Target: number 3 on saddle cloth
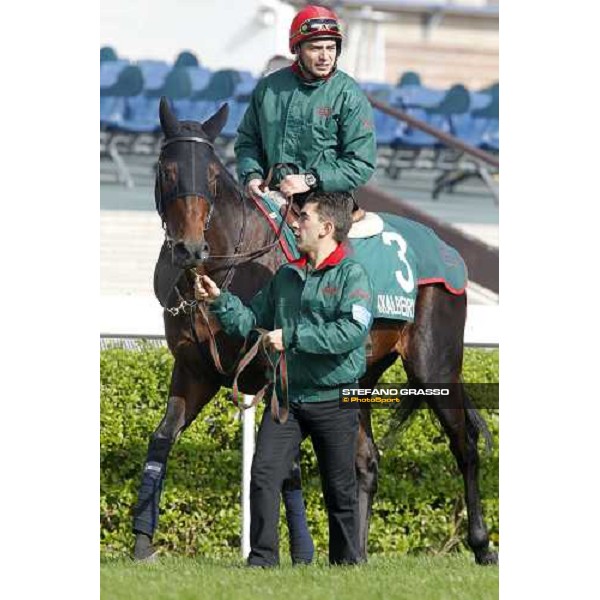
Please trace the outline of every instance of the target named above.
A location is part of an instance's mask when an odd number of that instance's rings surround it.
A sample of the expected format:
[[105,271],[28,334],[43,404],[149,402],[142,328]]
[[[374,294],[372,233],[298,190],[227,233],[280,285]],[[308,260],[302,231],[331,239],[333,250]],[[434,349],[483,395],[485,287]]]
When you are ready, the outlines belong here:
[[[442,283],[450,293],[464,295],[468,276],[465,263],[458,252],[439,238],[433,230],[415,221],[392,214],[367,212],[364,218],[353,224],[349,234],[350,255],[364,266],[371,279],[374,291],[373,306],[373,317],[410,321],[414,320],[416,298],[419,286],[435,283]],[[282,219],[279,200],[264,194],[260,201],[255,201],[275,233],[282,227],[280,246],[288,261],[295,260],[299,255],[291,228]]]

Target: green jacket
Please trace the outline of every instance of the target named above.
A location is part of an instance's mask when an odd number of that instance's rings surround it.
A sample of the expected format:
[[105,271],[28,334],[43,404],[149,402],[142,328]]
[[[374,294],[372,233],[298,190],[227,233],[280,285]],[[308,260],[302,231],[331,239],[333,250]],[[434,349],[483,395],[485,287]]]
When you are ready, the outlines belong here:
[[211,305],[211,311],[218,316],[224,330],[229,335],[238,335],[245,338],[254,327],[261,327],[269,330],[282,329],[288,370],[288,389],[290,401],[314,402],[338,399],[338,386],[355,382],[366,370],[365,342],[372,322],[371,309],[372,290],[369,277],[361,265],[346,255],[347,248],[340,244],[336,250],[315,269],[307,271],[305,256],[281,267],[270,282],[252,300],[249,307],[244,306],[237,296],[224,291]]
[[[275,72],[260,81],[253,92],[249,106],[239,127],[235,147],[239,181],[245,184],[253,174],[265,179],[270,167],[277,163],[294,163],[303,172],[311,171],[318,177],[318,188],[325,192],[350,191],[367,182],[376,168],[376,147],[373,112],[370,103],[356,82],[344,72],[336,71],[329,79],[309,82],[296,73],[292,66]],[[278,183],[283,175],[275,173],[272,186]]]

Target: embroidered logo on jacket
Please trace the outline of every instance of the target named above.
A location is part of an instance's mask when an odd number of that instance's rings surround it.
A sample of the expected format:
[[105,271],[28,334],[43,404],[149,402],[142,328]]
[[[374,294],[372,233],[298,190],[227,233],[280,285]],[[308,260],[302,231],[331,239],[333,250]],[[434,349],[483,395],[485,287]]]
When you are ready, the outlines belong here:
[[361,289],[357,289],[355,290],[349,294],[349,298],[361,298],[367,300],[371,299],[370,298],[370,294],[366,291]]
[[329,286],[322,289],[324,295],[334,295],[338,292],[338,288],[337,287]]
[[331,107],[318,107],[316,110],[318,116],[325,117],[330,117],[332,113],[332,111]]

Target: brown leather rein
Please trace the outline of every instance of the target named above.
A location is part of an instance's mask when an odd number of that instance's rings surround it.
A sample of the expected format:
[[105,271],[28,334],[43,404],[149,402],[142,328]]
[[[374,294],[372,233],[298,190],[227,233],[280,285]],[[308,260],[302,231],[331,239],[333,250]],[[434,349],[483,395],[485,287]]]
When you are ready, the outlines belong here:
[[[271,395],[270,404],[272,417],[277,422],[282,424],[286,422],[289,414],[288,386],[287,365],[285,350],[277,353],[277,358],[274,360],[271,353],[265,346],[266,335],[270,332],[261,328],[257,328],[253,331],[258,331],[259,335],[256,341],[240,361],[237,367],[232,386],[233,397],[233,401],[236,406],[240,408],[238,381],[239,376],[252,361],[255,357],[261,347],[270,364],[272,371],[272,381],[268,381],[253,398],[252,402],[248,406],[241,402],[241,408],[246,409],[255,406],[260,402],[267,392],[268,388],[271,387]],[[280,407],[276,391],[278,370],[280,379],[283,399]]]
[[[245,341],[233,365],[227,370],[223,367],[217,345],[216,339],[204,301],[186,302],[176,285],[175,288],[183,303],[191,308],[197,308],[208,332],[208,343],[211,356],[216,369],[221,375],[228,376],[234,375],[232,400],[241,411],[257,405],[265,395],[269,387],[272,386],[270,403],[272,416],[275,421],[282,424],[287,421],[289,410],[287,375],[287,363],[285,355],[285,351],[279,352],[277,358],[273,360],[270,352],[264,347],[264,342],[267,331],[259,328],[254,329],[260,333],[257,340],[248,351],[246,351],[247,341]],[[238,379],[243,370],[249,365],[256,356],[261,347],[264,351],[272,371],[272,382],[268,381],[254,397],[249,405],[239,401]],[[238,252],[238,248],[242,245],[246,221],[244,204],[244,220],[241,237],[233,255],[210,255],[210,259],[241,259],[245,262],[262,255],[278,245],[286,222],[293,204],[291,199],[287,205],[274,241],[258,249],[246,252]],[[190,326],[196,344],[200,349],[201,345],[195,326],[194,311],[190,310]],[[233,277],[233,270],[239,261],[231,265],[222,285],[223,290],[227,288]],[[285,165],[277,164],[272,166],[262,187],[267,188],[271,181],[275,169]],[[278,370],[283,395],[281,408],[276,391]],[[191,270],[196,278],[200,276],[195,268]]]

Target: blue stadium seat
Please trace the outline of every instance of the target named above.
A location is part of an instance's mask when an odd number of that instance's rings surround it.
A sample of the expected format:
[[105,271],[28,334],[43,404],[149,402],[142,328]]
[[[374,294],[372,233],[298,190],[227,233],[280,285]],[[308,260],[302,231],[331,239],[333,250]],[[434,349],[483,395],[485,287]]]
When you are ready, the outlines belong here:
[[499,97],[499,83],[497,82],[480,90],[481,93],[485,93],[490,95],[495,98]]
[[198,59],[194,53],[190,51],[185,50],[180,52],[175,61],[174,67],[198,67],[199,63]]
[[374,114],[375,129],[377,146],[390,146],[400,133],[398,130],[403,127],[403,123],[399,121],[395,118],[379,110],[375,109]]
[[229,115],[228,120],[220,135],[226,139],[232,139],[236,137],[238,128],[249,104],[247,101],[238,101],[234,100],[229,103]]
[[224,101],[230,100],[234,95],[236,86],[240,82],[241,78],[237,70],[226,69],[217,71],[213,73],[206,88],[192,96],[192,100],[201,100]]
[[159,88],[145,92],[148,97],[158,97],[165,96],[171,99],[178,99],[189,98],[192,93],[192,86],[190,77],[187,68],[183,67],[174,67],[167,75],[163,85]]
[[395,102],[405,109],[411,108],[422,109],[430,109],[439,105],[443,100],[447,94],[447,90],[439,90],[416,85],[406,85],[401,87],[397,87],[393,93]]
[[388,102],[389,97],[393,87],[392,85],[387,83],[381,82],[367,82],[360,82],[359,84],[362,90],[367,94],[371,95],[378,100],[384,102]]
[[491,102],[487,105],[485,107],[472,110],[473,117],[486,117],[492,119],[499,119],[499,95],[495,95],[491,94]]
[[256,85],[257,80],[250,80],[242,81],[236,85],[234,92],[234,98],[239,101],[248,101]]
[[164,61],[156,60],[139,60],[136,64],[141,70],[144,80],[144,92],[151,92],[159,89],[164,85],[167,75],[171,70],[171,66]]
[[195,67],[186,67],[191,82],[192,88],[192,96],[196,95],[200,92],[206,89],[212,75],[212,72],[208,69],[201,66]]
[[495,153],[499,153],[499,119],[490,119],[490,120],[481,142],[480,147],[485,150],[491,151]]
[[398,82],[396,87],[413,86],[421,86],[421,81],[420,77],[417,73],[412,71],[407,72],[403,73]]
[[[397,129],[396,136],[391,145],[395,148],[402,147],[407,147],[415,149],[430,148],[439,148],[444,147],[437,138],[413,127],[404,123],[404,127]],[[418,108],[408,109],[407,113],[417,119],[445,132],[449,132],[450,128],[450,124],[445,115],[439,114],[432,114],[424,109]]]
[[186,99],[175,99],[172,103],[175,114],[179,120],[183,120],[204,121],[214,114],[218,109],[222,103],[212,100],[195,100],[191,98]]
[[112,97],[116,96],[123,97],[134,96],[140,94],[144,85],[142,72],[136,65],[127,65],[120,70],[115,81],[112,85],[102,86],[100,92],[102,96],[108,96]]
[[115,82],[111,85],[101,88],[100,101],[100,125],[102,130],[119,129],[127,119],[128,109],[127,102],[129,97],[136,97],[141,93],[143,86],[143,78],[140,69],[134,65],[126,65],[119,73]]
[[486,118],[475,118],[469,113],[461,115],[455,115],[450,117],[451,123],[451,134],[460,139],[466,143],[475,147],[481,147],[491,125],[491,120]]
[[471,110],[477,110],[482,109],[488,106],[492,101],[492,97],[490,94],[482,92],[476,92],[470,91]]
[[257,79],[250,71],[246,71],[242,70],[241,71],[237,71],[238,74],[240,79],[240,83],[246,83],[248,84],[252,83],[256,84],[257,80]]
[[499,100],[498,87],[490,93],[491,98],[491,102],[485,107],[477,109],[471,111],[471,115],[474,121],[478,122],[483,131],[479,145],[481,148],[495,152],[499,152]]
[[110,129],[119,128],[125,119],[126,105],[125,97],[111,96],[100,96],[100,123],[101,129]]
[[118,60],[101,62],[100,67],[100,83],[101,95],[103,90],[116,84],[119,74],[123,71],[125,67],[129,65],[129,61],[122,59],[116,59]]
[[100,63],[106,62],[119,60],[116,51],[112,47],[108,46],[100,47]]
[[135,133],[152,133],[160,131],[159,110],[160,97],[150,97],[144,94],[129,98],[126,102],[127,107],[124,120],[119,127],[124,131]]

